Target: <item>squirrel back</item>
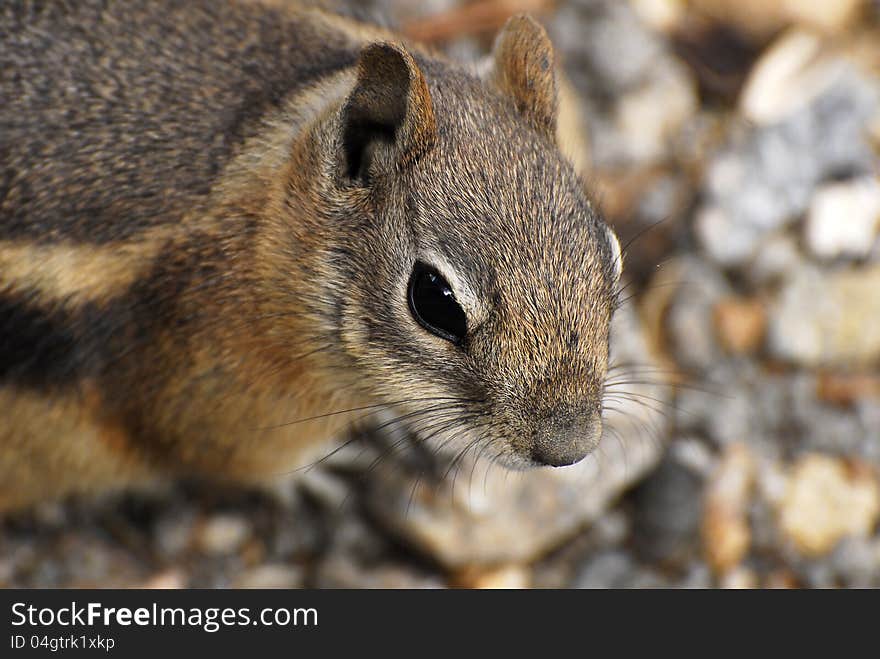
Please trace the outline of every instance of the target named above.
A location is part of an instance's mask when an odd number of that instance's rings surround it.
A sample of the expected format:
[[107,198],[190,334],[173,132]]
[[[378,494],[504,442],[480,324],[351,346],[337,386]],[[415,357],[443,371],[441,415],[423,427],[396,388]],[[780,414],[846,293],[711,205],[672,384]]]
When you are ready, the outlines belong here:
[[304,462],[306,453],[368,412],[390,409],[416,435],[447,448],[478,447],[508,465],[569,464],[589,452],[598,440],[610,317],[622,258],[615,237],[599,219],[571,165],[557,148],[558,86],[550,41],[535,21],[517,16],[498,37],[490,64],[480,76],[382,30],[313,9],[275,8],[252,2],[83,0],[77,3],[16,2],[0,6],[0,261],[0,404],[9,414],[0,431],[0,508],[73,491],[125,486],[174,473],[248,480],[283,473]]

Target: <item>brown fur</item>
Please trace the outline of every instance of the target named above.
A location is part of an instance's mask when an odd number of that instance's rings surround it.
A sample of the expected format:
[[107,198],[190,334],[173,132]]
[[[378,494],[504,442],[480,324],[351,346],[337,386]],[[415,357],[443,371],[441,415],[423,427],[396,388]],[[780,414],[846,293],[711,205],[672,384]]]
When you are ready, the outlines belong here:
[[[270,477],[301,465],[315,447],[370,411],[389,409],[408,416],[407,427],[438,447],[473,446],[514,466],[578,459],[596,444],[609,324],[617,276],[608,234],[555,142],[557,107],[552,50],[544,30],[530,19],[514,18],[501,36],[486,80],[413,44],[403,44],[383,30],[324,13],[275,3],[156,0],[55,3],[28,0],[0,5],[0,93],[0,171],[0,402],[7,414],[0,428],[0,508],[70,492],[128,486],[173,473],[249,480]],[[422,329],[406,307],[406,286],[415,260],[428,261],[446,277],[468,318],[468,340],[458,347]]]

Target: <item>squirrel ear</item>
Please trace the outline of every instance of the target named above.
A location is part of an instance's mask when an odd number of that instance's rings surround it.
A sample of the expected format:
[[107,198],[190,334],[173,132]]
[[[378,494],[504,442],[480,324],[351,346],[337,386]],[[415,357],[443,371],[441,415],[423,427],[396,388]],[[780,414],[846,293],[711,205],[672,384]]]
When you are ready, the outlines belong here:
[[529,15],[521,14],[510,18],[497,36],[493,47],[491,67],[488,74],[488,82],[514,101],[516,107],[536,129],[551,137],[555,136],[558,103],[553,46],[544,28]]
[[383,42],[368,45],[361,52],[357,68],[357,82],[342,108],[342,138],[345,172],[348,177],[367,183],[378,167],[391,168],[409,163],[430,148],[435,143],[436,127],[431,98],[425,80],[413,57],[400,45]]

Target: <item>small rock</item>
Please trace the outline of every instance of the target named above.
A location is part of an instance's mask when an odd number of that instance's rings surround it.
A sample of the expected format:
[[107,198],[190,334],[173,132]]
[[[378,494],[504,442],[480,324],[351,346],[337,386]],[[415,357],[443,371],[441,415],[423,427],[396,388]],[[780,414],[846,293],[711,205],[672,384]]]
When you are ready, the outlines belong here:
[[851,588],[875,588],[880,586],[880,537],[870,538],[852,536],[842,539],[832,554],[831,561],[842,580],[844,586]]
[[697,214],[695,227],[697,236],[711,258],[719,264],[727,266],[741,263],[751,256],[760,240],[761,233],[759,229],[747,223],[733,221],[722,207],[710,205],[701,209]]
[[742,92],[740,110],[745,118],[757,124],[773,124],[808,104],[832,84],[841,70],[842,62],[837,58],[823,54],[823,41],[818,35],[798,28],[784,34],[768,49],[754,66]]
[[738,30],[758,40],[773,34],[788,25],[795,24],[833,33],[842,30],[856,20],[867,3],[866,0],[787,0],[776,2],[768,2],[764,0],[690,0],[686,6],[699,15],[707,16],[722,23],[735,26]]
[[728,298],[722,300],[715,305],[713,317],[716,330],[721,344],[731,353],[740,354],[752,353],[760,346],[763,340],[766,328],[766,311],[763,303],[758,300],[743,298]]
[[698,104],[693,83],[684,72],[674,69],[661,69],[648,83],[622,97],[618,102],[616,114],[617,132],[625,141],[629,157],[639,162],[651,162],[659,160],[665,155],[672,138],[686,121],[695,113]]
[[715,467],[716,459],[705,443],[700,438],[688,438],[676,439],[674,443],[670,446],[669,453],[676,461],[696,475],[705,478],[711,474]]
[[837,575],[833,567],[829,561],[810,561],[805,564],[799,566],[798,575],[806,587],[814,589],[826,589],[835,588],[839,586]]
[[478,569],[470,571],[466,570],[458,574],[454,579],[455,585],[466,588],[483,589],[525,589],[530,587],[532,581],[531,572],[527,567],[520,565],[507,565],[491,569]]
[[665,316],[667,333],[678,363],[690,368],[703,369],[718,361],[719,347],[712,329],[713,311],[719,300],[730,297],[730,288],[723,276],[707,262],[692,258],[684,258],[670,265],[662,275],[662,281],[675,281],[676,291],[670,307]]
[[778,511],[780,529],[802,554],[809,556],[820,556],[829,552],[839,541],[848,536],[868,536],[880,515],[880,486],[869,466],[855,462],[848,463],[831,456],[813,453],[804,455],[794,466],[790,474],[787,491]]
[[754,475],[754,461],[748,448],[744,444],[736,443],[728,446],[708,484],[704,500],[702,533],[704,548],[708,562],[717,573],[724,574],[736,568],[749,551],[751,536],[747,514]]
[[811,204],[805,227],[807,243],[814,254],[822,258],[834,258],[839,256],[864,257],[870,253],[880,227],[880,181],[875,177],[865,177],[850,181],[823,186],[816,193]]
[[820,30],[833,33],[838,32],[855,21],[867,4],[866,0],[837,0],[821,2],[814,0],[786,0],[783,4],[789,16],[797,22],[814,27]]
[[702,510],[702,500],[703,480],[701,476],[677,458],[676,451],[669,451],[660,465],[634,492],[635,509],[633,546],[640,559],[652,562],[660,561],[666,565],[683,566],[698,552],[700,522]]
[[768,337],[771,351],[780,358],[808,366],[827,365],[847,366],[869,364],[880,357],[880,293],[880,264],[856,270],[823,272],[814,267],[805,266],[792,273],[780,294],[778,302],[771,311]]
[[574,575],[585,558],[612,548],[618,548],[627,541],[631,526],[631,516],[626,506],[617,506],[604,513],[582,532],[562,542],[553,550],[529,566],[533,588],[566,588],[571,586]]
[[286,589],[303,587],[303,571],[297,567],[281,564],[264,564],[240,574],[233,587],[251,589]]
[[179,589],[187,588],[187,581],[185,575],[180,569],[175,568],[171,568],[162,571],[148,578],[147,580],[136,586],[137,588],[166,590]]
[[719,581],[719,586],[724,589],[754,589],[758,587],[759,583],[758,576],[753,570],[743,566],[738,566],[722,575]]
[[800,429],[797,438],[798,445],[805,451],[810,450],[814,452],[865,458],[865,449],[880,436],[867,425],[862,424],[858,415],[853,413],[852,408],[826,403],[820,399],[821,387],[821,380],[816,374],[808,372],[792,374],[791,381],[788,417],[794,425]]
[[630,0],[630,4],[633,10],[642,21],[656,31],[669,32],[681,22],[686,14],[684,3],[679,0]]
[[757,39],[761,39],[778,30],[786,23],[786,15],[783,2],[770,2],[759,0],[689,0],[686,5],[696,15],[708,18],[714,22],[733,26],[738,30]]
[[880,464],[880,396],[876,399],[870,398],[863,398],[858,400],[855,405],[857,415],[862,427],[867,430],[863,434],[863,441],[861,458],[874,464]]
[[821,400],[840,406],[850,406],[860,400],[871,398],[880,399],[880,375],[866,374],[839,374],[826,372],[819,375],[817,387],[817,395]]
[[153,538],[154,544],[160,556],[167,559],[177,557],[189,547],[193,539],[194,515],[191,510],[183,510],[164,515],[153,525]]
[[616,550],[602,551],[586,563],[581,569],[574,581],[573,587],[584,589],[610,588],[621,587],[630,579],[636,568],[634,562],[626,553]]
[[233,515],[216,515],[205,521],[197,531],[197,544],[202,551],[213,555],[231,554],[238,550],[250,536],[251,528],[247,521],[241,517]]
[[627,552],[618,550],[601,551],[590,558],[582,566],[573,582],[573,587],[583,589],[614,588],[668,588],[672,584],[659,573],[651,568],[640,565]]
[[66,520],[64,507],[58,502],[42,502],[34,507],[32,513],[34,517],[39,523],[47,528],[55,528],[63,526]]
[[349,489],[344,481],[322,469],[310,469],[303,472],[300,476],[298,484],[302,491],[308,494],[329,510],[340,511],[351,494]]
[[757,461],[756,478],[756,484],[761,500],[777,508],[786,496],[788,487],[788,477],[786,471],[786,465],[779,460],[767,459],[765,455],[761,457],[764,458]]
[[767,575],[764,581],[764,587],[770,589],[795,589],[799,587],[797,577],[789,570],[783,568],[774,570]]
[[[735,381],[729,385],[719,378],[716,378],[718,389],[710,393],[710,406],[707,433],[709,439],[718,447],[725,447],[745,440],[752,444],[765,431],[764,420],[756,414],[756,397],[752,388],[755,383],[747,381]],[[689,414],[689,408],[682,402],[679,406],[681,410],[680,418]]]
[[11,583],[15,573],[14,565],[11,559],[5,556],[0,558],[0,588],[8,588],[13,587]]
[[690,567],[687,573],[679,582],[677,586],[684,589],[706,589],[711,588],[713,584],[712,573],[708,566],[702,562],[695,562]]
[[351,562],[368,562],[377,561],[388,552],[387,542],[368,521],[359,516],[349,515],[340,518],[337,524],[333,525],[332,532],[328,534],[328,545],[325,549],[325,553],[338,555]]
[[784,232],[767,235],[758,246],[757,251],[745,274],[749,277],[750,281],[759,286],[774,286],[787,277],[789,273],[799,268],[804,260],[797,242],[792,236]]
[[375,589],[437,589],[447,587],[439,575],[429,574],[400,562],[390,562],[362,564],[339,554],[334,554],[321,562],[316,574],[314,587],[320,588]]

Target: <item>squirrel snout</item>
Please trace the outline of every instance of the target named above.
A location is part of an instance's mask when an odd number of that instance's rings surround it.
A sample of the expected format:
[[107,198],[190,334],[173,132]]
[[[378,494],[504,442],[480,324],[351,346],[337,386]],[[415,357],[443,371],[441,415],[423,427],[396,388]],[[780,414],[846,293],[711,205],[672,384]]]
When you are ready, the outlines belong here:
[[535,462],[545,465],[556,467],[567,466],[580,461],[597,447],[602,433],[602,423],[598,414],[587,418],[580,417],[563,422],[553,423],[535,433],[531,449],[531,457]]

